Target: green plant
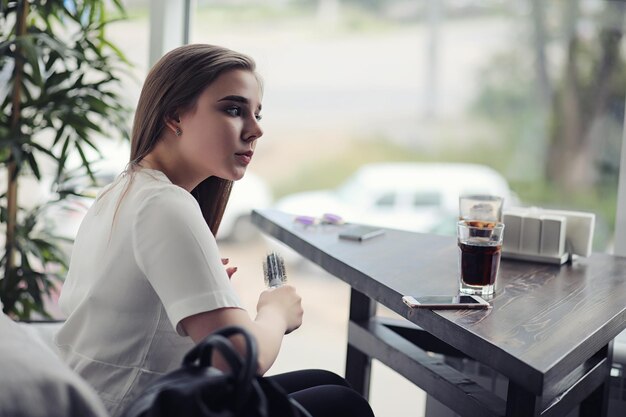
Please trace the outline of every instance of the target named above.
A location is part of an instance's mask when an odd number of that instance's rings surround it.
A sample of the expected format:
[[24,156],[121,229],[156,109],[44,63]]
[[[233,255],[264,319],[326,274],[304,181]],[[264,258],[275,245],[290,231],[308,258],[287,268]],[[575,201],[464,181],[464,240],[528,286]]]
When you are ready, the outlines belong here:
[[[29,210],[21,210],[20,220],[16,226],[14,248],[20,261],[19,266],[10,269],[9,273],[4,275],[1,284],[2,301],[8,314],[18,319],[30,319],[33,313],[37,313],[45,317],[50,317],[44,308],[44,295],[51,296],[51,292],[55,289],[55,285],[62,282],[67,268],[66,255],[57,243],[61,238],[53,236],[38,227],[38,218],[46,206],[39,206]],[[0,207],[2,221],[6,222],[6,207]],[[2,261],[4,266],[6,260],[6,251]]]
[[[0,280],[0,295],[4,312],[16,318],[27,319],[34,312],[48,317],[42,298],[62,275],[66,261],[58,249],[59,241],[36,227],[37,215],[42,208],[27,211],[17,206],[18,178],[29,170],[39,181],[42,177],[39,166],[40,158],[50,158],[56,165],[56,183],[63,176],[68,156],[76,151],[84,169],[93,178],[87,148],[100,154],[93,135],[102,134],[107,125],[128,138],[126,119],[127,109],[123,106],[119,94],[120,76],[129,65],[121,52],[105,38],[105,27],[113,20],[108,20],[104,0],[0,0],[0,125],[0,163],[7,171],[7,192],[0,198],[1,220],[6,228],[5,250],[0,266],[5,271]],[[114,7],[123,17],[124,9],[119,0],[113,0]]]

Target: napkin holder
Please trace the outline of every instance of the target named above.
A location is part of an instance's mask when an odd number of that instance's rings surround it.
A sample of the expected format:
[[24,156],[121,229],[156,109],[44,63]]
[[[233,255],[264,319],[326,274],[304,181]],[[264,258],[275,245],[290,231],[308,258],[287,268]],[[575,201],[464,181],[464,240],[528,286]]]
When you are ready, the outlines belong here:
[[581,256],[586,257],[591,254],[593,234],[595,225],[595,217],[594,213],[534,208],[512,208],[503,213],[503,220],[505,227],[503,241],[502,257],[505,258],[547,263],[560,265],[572,260],[573,256]]

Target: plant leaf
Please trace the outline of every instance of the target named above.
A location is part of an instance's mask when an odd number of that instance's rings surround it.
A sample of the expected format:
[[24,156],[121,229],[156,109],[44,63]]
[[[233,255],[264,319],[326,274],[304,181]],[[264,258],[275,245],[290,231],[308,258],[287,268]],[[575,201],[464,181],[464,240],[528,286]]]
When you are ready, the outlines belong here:
[[40,70],[40,66],[38,57],[40,53],[34,43],[31,35],[25,35],[17,38],[16,43],[17,51],[24,52],[20,54],[30,66],[32,71],[32,75],[34,83],[38,85],[42,83],[42,76]]
[[29,165],[33,172],[33,173],[38,180],[41,180],[41,175],[39,169],[38,164],[34,155],[31,151],[25,153]]

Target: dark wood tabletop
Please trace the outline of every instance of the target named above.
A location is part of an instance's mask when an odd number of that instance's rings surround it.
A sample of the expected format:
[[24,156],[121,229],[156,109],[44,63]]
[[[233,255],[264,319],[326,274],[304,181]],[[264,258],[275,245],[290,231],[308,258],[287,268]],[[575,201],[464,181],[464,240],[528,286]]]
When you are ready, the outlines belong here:
[[265,232],[290,246],[302,255],[346,282],[353,288],[401,315],[451,346],[494,369],[530,392],[541,393],[546,383],[561,380],[601,349],[626,327],[626,258],[597,254],[560,266],[502,259],[496,286],[496,295],[489,301],[494,308],[487,310],[424,310],[410,309],[401,301],[402,295],[450,295],[458,293],[458,249],[455,238],[387,229],[384,234],[361,243],[337,238],[342,225],[305,226],[294,222],[295,217],[272,209],[253,212],[253,222]]

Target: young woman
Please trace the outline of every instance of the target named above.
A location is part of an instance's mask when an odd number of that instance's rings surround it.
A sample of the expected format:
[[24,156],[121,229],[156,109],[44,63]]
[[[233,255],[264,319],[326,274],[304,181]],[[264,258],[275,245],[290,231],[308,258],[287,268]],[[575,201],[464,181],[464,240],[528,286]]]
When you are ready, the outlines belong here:
[[[84,219],[75,242],[68,274],[59,302],[68,318],[55,340],[68,364],[92,384],[113,416],[119,415],[155,378],[178,367],[184,355],[193,345],[218,328],[236,324],[247,329],[256,337],[259,348],[259,374],[266,372],[275,361],[284,335],[298,328],[302,321],[301,300],[293,286],[287,285],[261,292],[254,319],[244,310],[229,280],[235,269],[224,267],[214,238],[227,202],[233,181],[241,179],[253,157],[257,143],[263,132],[259,124],[262,92],[254,61],[246,56],[224,48],[208,45],[188,45],[174,50],[164,56],[148,74],[139,99],[133,126],[130,161],[126,173],[102,191]],[[301,371],[272,377],[316,417],[351,416],[367,417],[373,415],[366,401],[347,386],[342,378],[325,371]]]

